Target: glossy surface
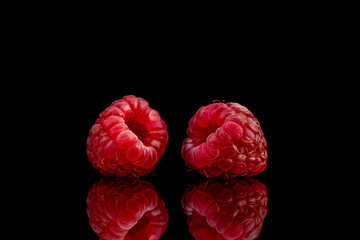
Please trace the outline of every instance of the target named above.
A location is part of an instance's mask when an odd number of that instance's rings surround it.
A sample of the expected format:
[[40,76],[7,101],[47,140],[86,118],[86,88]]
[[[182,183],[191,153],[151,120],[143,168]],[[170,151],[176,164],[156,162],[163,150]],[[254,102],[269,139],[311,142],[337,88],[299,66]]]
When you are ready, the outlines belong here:
[[[151,178],[147,181],[136,179],[119,179],[102,177],[99,181],[95,182],[89,191],[86,201],[86,210],[89,224],[93,235],[105,240],[156,239],[194,239],[199,240],[203,239],[212,240],[250,240],[257,239],[261,231],[268,209],[267,205],[268,199],[267,189],[259,180],[251,178],[227,180],[199,179],[196,184],[192,184],[187,187],[182,195],[176,194],[177,188],[164,190],[156,177]],[[151,181],[160,186],[163,192],[158,193]],[[165,202],[161,196],[166,196]],[[173,196],[169,202],[169,196]],[[170,222],[170,229],[167,228]]]

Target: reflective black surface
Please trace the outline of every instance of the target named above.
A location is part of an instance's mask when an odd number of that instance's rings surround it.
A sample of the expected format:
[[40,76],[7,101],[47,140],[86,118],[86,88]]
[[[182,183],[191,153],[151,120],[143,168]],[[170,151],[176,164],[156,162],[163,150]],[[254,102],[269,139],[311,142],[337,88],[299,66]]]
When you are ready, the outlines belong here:
[[[268,196],[266,187],[259,181],[253,178],[244,178],[227,180],[205,179],[199,180],[197,184],[188,186],[181,198],[182,213],[188,216],[186,222],[190,234],[196,239],[255,239],[260,235],[267,209]],[[186,231],[178,232],[176,235],[167,230],[169,216],[167,208],[162,199],[149,181],[135,179],[124,179],[104,177],[95,183],[89,191],[86,201],[86,210],[90,225],[95,234],[105,239],[113,240],[120,239],[155,239],[168,237],[172,239],[182,238],[186,240],[189,236]],[[180,226],[184,227],[184,218],[179,218],[180,213],[172,207],[169,211],[175,219],[171,220],[169,225],[180,230]]]
[[[237,188],[243,188],[244,196],[238,196],[235,203],[231,203],[233,197],[228,201],[220,199],[216,205],[220,209],[226,209],[226,202],[229,202],[236,207],[235,211],[238,215],[237,218],[221,218],[221,212],[226,210],[219,211],[219,217],[218,221],[224,224],[231,224],[235,219],[242,224],[242,222],[251,224],[250,228],[247,224],[248,231],[254,235],[259,235],[258,239],[265,235],[260,232],[264,219],[267,214],[267,207],[268,197],[266,187],[261,182],[254,178],[231,179],[227,181],[223,180],[205,179],[189,175],[188,177],[195,181],[194,183],[181,185],[176,183],[172,184],[173,188],[169,187],[169,183],[164,183],[166,180],[158,178],[154,176],[142,178],[148,180],[126,179],[116,179],[101,177],[99,181],[96,181],[88,193],[84,206],[87,210],[87,215],[88,219],[83,219],[87,222],[90,222],[87,231],[88,239],[98,239],[95,233],[98,227],[95,226],[92,220],[94,213],[88,209],[93,207],[95,203],[91,203],[91,201],[96,202],[92,196],[96,195],[94,188],[100,184],[105,185],[112,182],[125,182],[128,187],[135,188],[139,185],[148,186],[146,187],[155,191],[164,202],[169,215],[166,230],[160,239],[192,239],[188,223],[188,217],[186,214],[186,204],[191,205],[187,199],[192,198],[193,190],[198,188],[204,190],[204,192],[211,191],[206,188],[218,184],[217,188],[219,188],[218,198],[224,197],[226,189],[231,189],[235,184]],[[110,214],[109,211],[99,206],[95,215],[105,216]],[[260,200],[255,198],[252,200],[248,200],[249,205],[245,202],[245,195],[254,197],[257,193],[263,197]],[[193,225],[191,231],[196,235],[196,231],[201,231],[201,227],[195,228],[195,230]],[[242,228],[238,231],[239,236],[247,236]],[[118,215],[119,211],[113,209],[113,214]],[[100,194],[109,194],[109,190],[105,191]],[[112,198],[120,193],[111,194]],[[208,193],[215,197],[217,193]],[[120,196],[126,198],[124,194]],[[248,210],[253,208],[253,212]],[[103,223],[97,223],[96,225],[100,225]],[[202,204],[201,201],[196,204]],[[102,224],[106,225],[106,221]],[[142,239],[140,238],[132,238],[135,239]]]

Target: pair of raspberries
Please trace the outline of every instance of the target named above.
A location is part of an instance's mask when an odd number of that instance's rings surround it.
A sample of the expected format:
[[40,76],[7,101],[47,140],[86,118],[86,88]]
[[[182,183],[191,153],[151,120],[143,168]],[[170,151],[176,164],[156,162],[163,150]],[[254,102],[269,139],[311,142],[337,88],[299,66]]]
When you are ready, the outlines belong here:
[[[255,175],[265,170],[267,163],[267,144],[258,120],[247,108],[237,103],[214,103],[201,107],[190,120],[187,130],[187,137],[183,143],[181,153],[186,165],[192,170],[196,170],[201,174],[207,177],[229,178]],[[87,155],[93,167],[105,175],[113,175],[119,177],[138,177],[150,173],[155,165],[163,154],[169,138],[165,121],[161,119],[160,114],[155,110],[149,107],[149,103],[145,99],[130,95],[114,102],[102,112],[91,128],[87,142]]]
[[[266,187],[257,179],[245,179],[226,180],[201,180],[197,185],[188,187],[181,200],[183,212],[188,216],[187,221],[190,233],[196,240],[255,240],[260,233],[267,211],[267,205],[268,197]],[[102,178],[99,182],[95,183],[89,192],[87,199],[87,212],[90,224],[94,232],[103,240],[157,240],[163,235],[166,229],[169,216],[163,201],[149,182],[141,180],[130,182],[121,178]]]
[[[164,203],[150,183],[140,180],[131,183],[121,177],[138,177],[150,173],[164,152],[169,139],[166,124],[157,111],[149,107],[149,103],[142,98],[130,95],[114,102],[102,112],[91,128],[87,142],[87,154],[92,166],[106,176],[115,176],[119,179],[103,178],[90,189],[87,200],[87,211],[91,227],[101,240],[121,239],[126,240],[144,239],[153,240],[159,239],[166,229],[169,216]],[[247,108],[237,103],[212,103],[199,109],[189,122],[187,137],[183,143],[181,153],[188,167],[207,177],[230,178],[241,176],[252,176],[265,170],[267,162],[267,144],[258,121]],[[184,213],[189,217],[187,221],[191,235],[196,239],[210,239],[236,240],[255,239],[259,234],[267,209],[267,195],[265,186],[255,179],[239,180],[228,180],[225,185],[213,180],[209,180],[187,189],[181,202]]]

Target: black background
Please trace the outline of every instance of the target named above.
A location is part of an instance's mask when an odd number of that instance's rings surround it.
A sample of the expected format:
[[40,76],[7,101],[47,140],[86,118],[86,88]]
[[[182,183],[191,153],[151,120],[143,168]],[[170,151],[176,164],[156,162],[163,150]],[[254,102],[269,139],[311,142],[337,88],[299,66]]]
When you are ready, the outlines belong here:
[[[166,121],[169,135],[169,142],[163,155],[153,170],[154,175],[150,174],[141,178],[153,184],[169,212],[169,220],[167,229],[161,239],[191,239],[186,222],[186,217],[182,211],[180,200],[189,184],[195,184],[204,177],[195,172],[188,172],[180,153],[182,142],[185,138],[187,125],[190,119],[201,106],[209,104],[216,99],[228,102],[237,102],[249,108],[258,119],[260,123],[268,143],[268,165],[265,171],[254,177],[264,183],[268,191],[268,212],[259,239],[286,239],[292,231],[298,231],[300,221],[306,214],[304,204],[300,205],[294,204],[307,197],[301,193],[304,180],[299,180],[297,175],[300,171],[299,161],[304,157],[304,153],[298,151],[299,137],[304,129],[296,123],[302,117],[298,112],[300,111],[297,97],[299,93],[295,88],[283,87],[284,82],[264,81],[266,76],[259,77],[247,76],[230,77],[225,75],[217,77],[208,74],[200,79],[181,74],[177,76],[146,77],[119,77],[114,81],[92,81],[93,86],[86,86],[74,88],[66,98],[71,102],[68,115],[73,117],[71,131],[71,137],[66,144],[66,154],[71,154],[66,158],[74,168],[64,170],[66,186],[71,186],[71,195],[64,199],[71,207],[69,212],[71,231],[79,233],[81,237],[89,239],[97,239],[88,222],[88,218],[86,214],[86,200],[87,194],[92,185],[103,177],[91,165],[87,158],[86,151],[86,140],[89,130],[99,114],[114,101],[130,94],[146,99],[152,108],[158,110],[162,118]],[[70,192],[70,188],[65,187],[66,191]],[[98,76],[91,76],[92,80]]]
[[[86,155],[86,141],[89,131],[99,114],[114,101],[130,94],[145,98],[166,122],[170,138],[164,154],[153,170],[156,176],[148,175],[140,178],[150,181],[164,201],[170,216],[167,230],[161,239],[190,239],[186,223],[186,218],[181,209],[180,200],[188,184],[193,184],[204,178],[195,172],[187,172],[180,154],[182,142],[185,138],[188,121],[198,108],[216,99],[239,103],[249,108],[259,120],[268,144],[268,166],[264,172],[254,177],[266,185],[269,197],[268,212],[259,239],[306,239],[310,236],[320,238],[331,229],[327,224],[323,230],[320,226],[324,220],[337,224],[345,218],[336,218],[331,214],[343,211],[336,200],[355,190],[341,194],[344,184],[338,182],[353,168],[352,159],[343,158],[350,150],[348,138],[334,135],[345,132],[352,134],[354,123],[349,113],[356,112],[358,108],[345,109],[355,102],[357,88],[347,80],[355,79],[349,74],[355,63],[345,54],[354,52],[349,41],[355,38],[347,36],[346,32],[354,33],[338,22],[326,24],[326,18],[315,24],[302,25],[304,18],[302,14],[293,22],[281,16],[277,22],[264,20],[256,28],[246,24],[242,26],[232,26],[227,23],[209,26],[205,33],[201,32],[202,26],[196,25],[192,33],[171,25],[154,29],[152,23],[144,29],[129,26],[130,32],[124,30],[128,23],[107,29],[108,22],[89,24],[85,18],[80,24],[72,22],[66,27],[62,26],[63,18],[59,18],[61,24],[42,25],[47,19],[41,19],[41,24],[21,23],[22,28],[12,28],[18,35],[8,34],[10,44],[5,46],[10,52],[3,66],[8,72],[7,80],[15,86],[1,88],[7,97],[3,104],[4,119],[17,124],[11,128],[4,124],[4,130],[10,129],[13,139],[8,140],[16,147],[10,150],[11,157],[2,162],[16,165],[3,170],[17,176],[24,176],[21,182],[9,186],[21,196],[10,195],[10,201],[21,200],[16,208],[21,214],[12,214],[15,218],[16,233],[20,232],[17,225],[29,226],[36,237],[52,238],[57,235],[67,239],[97,239],[88,222],[85,203],[88,191],[94,183],[100,180],[101,175],[91,167]],[[45,212],[40,221],[32,219]],[[9,101],[16,105],[8,110]],[[23,210],[30,210],[29,214],[23,214]],[[349,229],[340,229],[343,234]],[[44,234],[42,230],[48,230],[49,234]],[[251,29],[243,31],[245,26]]]

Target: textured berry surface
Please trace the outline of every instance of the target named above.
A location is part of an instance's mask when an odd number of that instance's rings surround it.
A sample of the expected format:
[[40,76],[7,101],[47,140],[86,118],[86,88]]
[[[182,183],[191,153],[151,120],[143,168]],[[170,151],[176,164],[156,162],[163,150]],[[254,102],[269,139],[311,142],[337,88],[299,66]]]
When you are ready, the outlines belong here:
[[118,177],[136,177],[151,172],[153,168],[163,154],[168,141],[168,137],[167,128],[164,120],[162,120],[158,112],[150,107],[148,102],[142,98],[131,95],[128,95],[119,100],[115,101],[101,113],[99,117],[95,122],[90,131],[87,141],[87,155],[93,167],[105,175],[114,175]]
[[226,184],[218,180],[203,180],[196,186],[188,188],[182,199],[182,206],[184,213],[188,216],[187,223],[189,227],[190,234],[197,240],[251,240],[255,239],[259,236],[267,211],[267,203],[268,199],[266,187],[256,179],[245,179],[241,180],[229,180]]
[[145,240],[143,239],[155,240],[159,239],[166,229],[168,220],[168,212],[165,208],[164,202],[158,195],[151,184],[149,182],[140,180],[132,183],[128,181],[119,179],[108,179],[104,177],[99,182],[95,183],[89,191],[88,196],[86,201],[87,205],[87,214],[89,218],[89,222],[94,232],[99,236],[101,240]]
[[182,148],[182,156],[187,166],[205,176],[210,177],[228,178],[240,176],[251,176],[259,173],[265,170],[267,163],[267,144],[259,122],[253,114],[245,107],[237,103],[214,103],[201,107],[191,119],[187,131],[188,137],[184,140]]

